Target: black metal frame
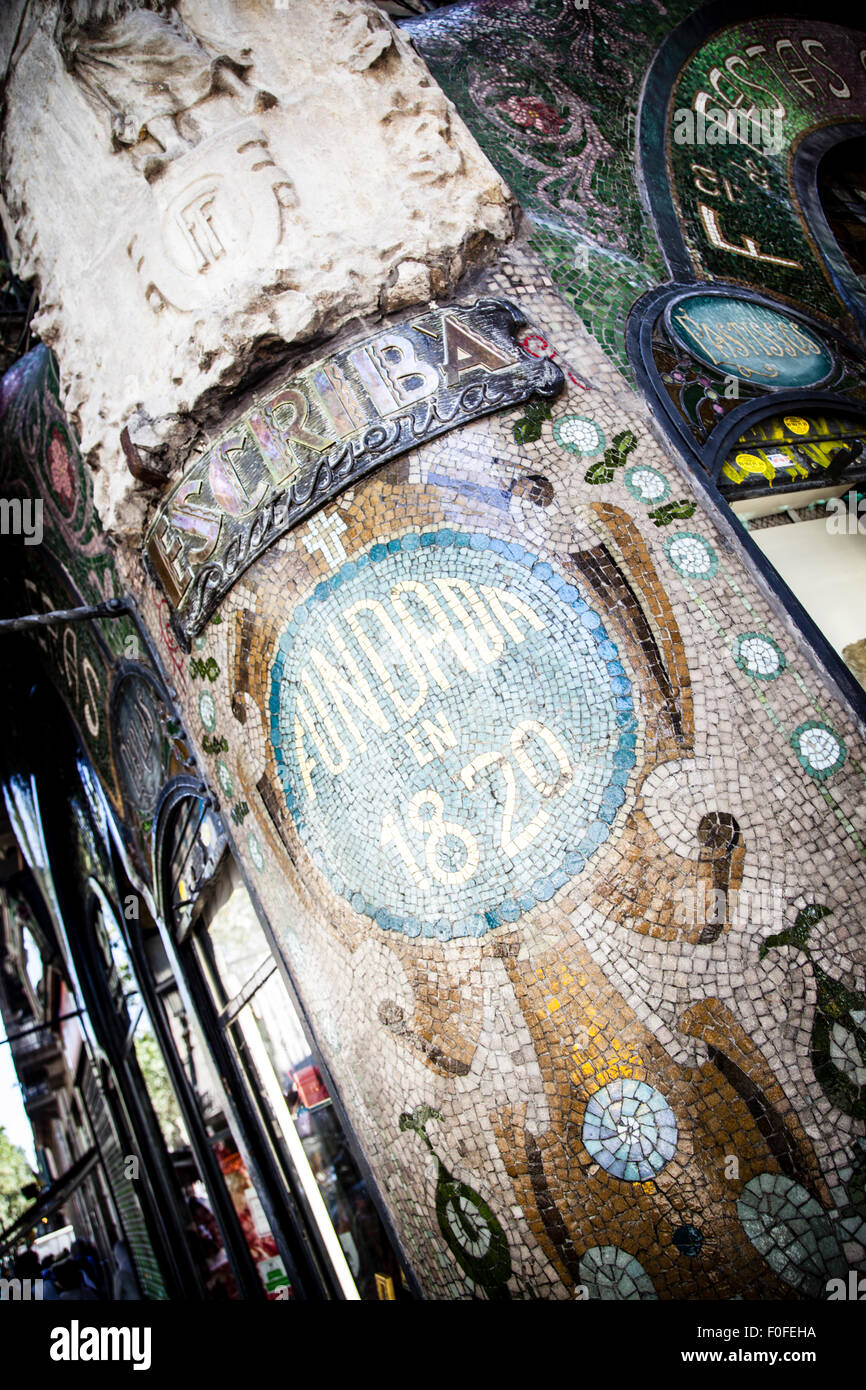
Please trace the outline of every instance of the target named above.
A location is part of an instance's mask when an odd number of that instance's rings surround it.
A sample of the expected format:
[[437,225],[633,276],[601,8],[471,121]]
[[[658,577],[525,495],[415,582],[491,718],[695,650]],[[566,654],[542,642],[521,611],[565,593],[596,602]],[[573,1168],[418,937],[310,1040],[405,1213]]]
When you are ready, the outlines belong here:
[[[200,1027],[222,1088],[220,1098],[243,1158],[260,1199],[296,1296],[307,1299],[325,1298],[331,1290],[310,1249],[307,1234],[290,1204],[280,1199],[280,1184],[262,1136],[245,1081],[218,1025],[210,996],[188,942],[178,947],[175,937],[171,893],[166,891],[171,862],[165,847],[174,812],[185,802],[199,800],[206,811],[214,806],[208,787],[193,777],[179,776],[164,787],[154,819],[153,840],[156,871],[157,927],[181,997]],[[265,1297],[213,1152],[186,1073],[177,1058],[174,1040],[166,1025],[165,1041],[172,1054],[177,1087],[183,1092],[185,1120],[187,1108],[192,1112],[188,1128],[196,1160],[216,1206],[216,1215],[233,1265],[250,1273],[255,1281],[254,1298]],[[154,996],[164,1024],[161,1000]]]
[[[250,898],[287,993],[294,1007],[316,1065],[323,1079],[350,1150],[391,1244],[398,1256],[407,1287],[417,1300],[424,1297],[410,1260],[380,1194],[377,1183],[339,1094],[339,1090],[315,1040],[315,1029],[296,988],[268,915],[240,856],[229,823],[222,821],[229,846]],[[134,626],[150,663],[150,672],[143,664],[115,661],[115,684],[133,668],[146,673],[178,723],[195,769],[198,765],[176,705],[178,692],[167,676],[154,643],[141,618],[137,603],[131,595],[94,606],[81,605],[76,609],[9,620],[9,630],[18,632],[62,622],[127,617]],[[117,845],[112,846],[113,832],[106,826],[102,830],[117,876]],[[151,839],[152,855],[156,846],[156,827],[168,790],[166,786],[157,805]],[[70,721],[78,756],[89,762],[74,721]],[[126,828],[118,825],[116,829],[126,854],[130,853]],[[179,1285],[174,1281],[179,1297],[187,1296],[190,1274]],[[162,1166],[157,1153],[150,1157],[157,1169],[168,1164],[167,1154],[162,1153]],[[208,789],[213,808],[219,810],[219,799]],[[154,993],[147,1006],[152,1018],[151,1005],[159,1003]],[[114,740],[113,725],[109,719],[109,739]],[[136,865],[122,864],[125,874]],[[66,577],[67,586],[75,593],[74,584]],[[108,708],[114,709],[112,691]],[[156,867],[158,860],[152,856],[152,864]],[[173,1048],[173,1038],[165,1041]],[[162,1215],[158,1201],[155,1210]],[[74,611],[74,619],[66,616]],[[176,779],[170,786],[180,785]]]
[[795,148],[791,178],[803,217],[823,258],[836,292],[849,310],[861,334],[866,338],[866,290],[850,266],[829,225],[818,189],[818,176],[822,159],[831,150],[851,140],[866,137],[866,121],[861,120],[825,126],[807,133]]
[[[865,727],[866,723],[866,692],[740,522],[717,483],[730,446],[750,423],[784,410],[821,407],[866,416],[866,405],[852,398],[825,391],[766,391],[761,397],[743,402],[726,415],[704,446],[700,445],[668,396],[652,354],[652,340],[656,322],[666,303],[679,295],[695,291],[697,281],[668,283],[645,294],[633,305],[626,327],[626,347],[635,376],[653,415],[675,449],[673,457],[699,495],[704,506],[733,549],[744,555],[768,600],[784,620],[792,619],[812,650],[811,659]],[[823,337],[831,336],[840,346],[854,351],[842,336],[812,322],[807,315],[781,306],[769,297],[715,282],[700,286],[700,292],[731,294],[771,307],[801,321]]]

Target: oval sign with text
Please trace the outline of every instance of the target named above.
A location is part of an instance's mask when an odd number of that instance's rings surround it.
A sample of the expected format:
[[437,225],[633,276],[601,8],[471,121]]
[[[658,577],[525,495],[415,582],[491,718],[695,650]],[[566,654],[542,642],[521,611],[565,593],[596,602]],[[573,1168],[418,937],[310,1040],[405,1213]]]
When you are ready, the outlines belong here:
[[300,838],[335,891],[386,930],[442,939],[475,935],[516,920],[565,885],[609,837],[635,758],[636,726],[630,682],[600,617],[579,587],[520,546],[487,535],[446,529],[387,540],[346,563],[298,606],[281,637],[271,673],[271,737],[286,799]]
[[761,386],[800,390],[825,381],[834,368],[833,358],[825,343],[810,329],[790,316],[748,299],[718,294],[694,294],[679,299],[667,310],[671,330],[689,352],[718,371]]

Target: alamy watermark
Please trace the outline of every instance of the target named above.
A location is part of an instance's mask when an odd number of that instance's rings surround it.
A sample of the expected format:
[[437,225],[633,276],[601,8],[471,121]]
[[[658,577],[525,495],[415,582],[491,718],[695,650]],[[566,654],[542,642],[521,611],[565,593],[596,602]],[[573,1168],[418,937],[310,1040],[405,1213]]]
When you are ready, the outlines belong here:
[[20,1301],[43,1300],[43,1278],[26,1279],[14,1278],[0,1278],[0,1301]]
[[851,490],[843,497],[830,498],[826,503],[826,529],[831,535],[853,535],[858,533],[866,535],[866,496],[860,497],[856,491]]
[[717,108],[706,109],[678,108],[673,115],[673,140],[675,144],[694,146],[735,144],[759,148],[771,154],[779,154],[783,146],[783,134],[782,111],[778,108],[751,108],[747,110]]
[[33,499],[23,499],[17,498],[0,498],[0,535],[23,535],[25,545],[41,544],[43,537],[43,502],[41,498]]
[[759,891],[746,889],[726,891],[701,885],[696,889],[680,888],[673,894],[677,905],[675,921],[681,925],[712,927],[728,925],[783,929],[786,921],[785,904],[781,885],[763,886]]

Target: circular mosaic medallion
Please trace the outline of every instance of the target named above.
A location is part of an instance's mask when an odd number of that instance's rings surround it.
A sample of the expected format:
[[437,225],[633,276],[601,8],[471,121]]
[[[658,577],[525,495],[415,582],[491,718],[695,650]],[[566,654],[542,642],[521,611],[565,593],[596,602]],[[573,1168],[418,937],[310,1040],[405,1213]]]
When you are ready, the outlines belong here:
[[783,1174],[763,1172],[746,1183],[737,1204],[738,1215],[749,1240],[783,1281],[809,1298],[825,1297],[828,1279],[847,1276],[847,1264],[836,1237],[832,1223],[821,1205],[805,1188]]
[[631,495],[641,502],[656,504],[665,500],[670,492],[669,484],[663,475],[655,469],[645,466],[639,466],[627,470],[624,476],[625,485]]
[[610,1245],[589,1247],[580,1258],[580,1283],[586,1288],[589,1298],[610,1301],[645,1301],[658,1300],[652,1280],[638,1260],[620,1247]]
[[286,801],[301,840],[336,892],[387,930],[441,939],[480,935],[552,898],[607,840],[635,760],[636,723],[629,680],[599,615],[576,587],[520,546],[480,534],[445,530],[390,540],[346,563],[299,605],[280,640],[271,675],[271,739]]
[[209,690],[203,690],[199,697],[198,705],[200,718],[205,729],[209,732],[213,732],[216,725],[216,708],[214,699]]
[[583,1144],[596,1162],[613,1176],[632,1182],[645,1181],[655,1176],[673,1157],[677,1144],[677,1127],[674,1115],[664,1097],[647,1083],[629,1078],[621,1078],[595,1092],[587,1102],[582,1133]]
[[737,637],[733,649],[734,659],[738,667],[756,679],[774,680],[783,672],[787,663],[782,651],[773,639],[763,633],[749,632]]
[[824,780],[840,769],[845,760],[845,747],[841,738],[827,725],[818,721],[811,720],[803,723],[792,734],[790,740],[800,762],[810,775],[819,780]]
[[217,762],[217,775],[220,787],[227,798],[232,798],[234,794],[234,785],[231,773],[225,762],[221,758]]
[[696,533],[688,532],[679,532],[667,541],[664,547],[667,557],[676,570],[685,577],[695,579],[704,579],[712,577],[716,571],[718,563],[715,551],[705,539]]
[[553,428],[554,439],[567,451],[577,455],[588,456],[600,452],[604,447],[604,434],[598,425],[590,419],[574,414],[567,414],[554,421]]

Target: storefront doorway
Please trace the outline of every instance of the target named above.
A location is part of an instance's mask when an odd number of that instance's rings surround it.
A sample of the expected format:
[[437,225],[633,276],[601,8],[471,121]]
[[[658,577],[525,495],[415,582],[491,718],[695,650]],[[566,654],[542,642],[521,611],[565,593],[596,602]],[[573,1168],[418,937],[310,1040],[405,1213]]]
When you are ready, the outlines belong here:
[[[166,975],[154,981],[177,1065],[182,1069],[187,1097],[195,1096],[199,1128],[227,1189],[252,1262],[267,1297],[294,1297],[299,1267],[313,1264],[329,1296],[353,1300],[393,1299],[410,1296],[393,1245],[374,1204],[251,899],[204,789],[186,786],[185,779],[163,798],[156,838]],[[194,1179],[187,1186],[196,1203],[206,1201]]]

